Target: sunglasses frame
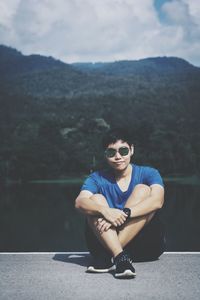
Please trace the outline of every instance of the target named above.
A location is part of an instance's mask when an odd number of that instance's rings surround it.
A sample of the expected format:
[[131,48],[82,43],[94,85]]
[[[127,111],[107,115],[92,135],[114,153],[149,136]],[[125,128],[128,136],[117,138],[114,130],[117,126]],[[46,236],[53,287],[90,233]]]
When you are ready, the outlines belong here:
[[[123,146],[118,149],[111,148],[107,148],[105,151],[105,154],[106,158],[113,158],[116,154],[117,153],[118,153],[122,156],[127,156],[129,154],[130,150],[130,148],[126,146]],[[113,155],[109,156],[108,153],[109,150],[113,151]],[[128,150],[127,153],[128,154],[124,154],[123,151],[123,150]],[[121,152],[122,150],[122,154]]]

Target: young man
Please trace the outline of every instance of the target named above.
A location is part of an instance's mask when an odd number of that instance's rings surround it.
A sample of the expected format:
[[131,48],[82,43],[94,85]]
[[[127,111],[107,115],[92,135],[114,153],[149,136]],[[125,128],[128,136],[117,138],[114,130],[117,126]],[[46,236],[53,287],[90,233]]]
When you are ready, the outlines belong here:
[[93,264],[88,267],[87,272],[108,272],[115,269],[115,278],[121,278],[134,277],[136,274],[132,261],[145,261],[158,259],[164,250],[164,236],[162,227],[157,212],[163,206],[164,198],[164,190],[162,178],[157,170],[153,168],[132,164],[131,159],[134,153],[134,147],[132,141],[125,131],[121,129],[109,131],[103,140],[103,145],[105,152],[105,156],[109,169],[92,173],[86,180],[83,185],[81,191],[76,200],[76,208],[87,215],[86,239],[89,250],[94,259]]

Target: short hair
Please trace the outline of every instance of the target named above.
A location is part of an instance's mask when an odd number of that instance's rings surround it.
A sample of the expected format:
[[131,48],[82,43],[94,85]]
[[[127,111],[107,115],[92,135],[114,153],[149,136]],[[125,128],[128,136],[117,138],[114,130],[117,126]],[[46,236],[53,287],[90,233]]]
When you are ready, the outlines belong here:
[[107,148],[109,144],[113,144],[117,142],[119,140],[123,140],[121,141],[125,142],[131,147],[132,144],[133,146],[133,141],[131,135],[129,131],[129,129],[123,128],[113,128],[115,129],[110,129],[105,135],[102,140],[102,145],[105,150]]

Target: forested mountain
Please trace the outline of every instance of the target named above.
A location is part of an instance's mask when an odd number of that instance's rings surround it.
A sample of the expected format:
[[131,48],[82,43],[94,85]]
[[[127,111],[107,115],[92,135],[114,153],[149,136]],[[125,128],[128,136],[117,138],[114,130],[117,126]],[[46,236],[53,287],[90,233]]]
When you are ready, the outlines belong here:
[[153,72],[155,76],[159,74],[163,76],[167,74],[177,73],[185,71],[194,71],[195,67],[190,64],[186,61],[182,59],[173,57],[167,58],[169,57],[159,57],[155,58],[151,58],[143,59],[136,61],[122,61],[107,63],[75,63],[72,65],[80,70],[85,71],[96,73],[100,73],[108,75],[120,76],[137,75],[145,75],[149,74]]
[[25,56],[16,50],[5,46],[0,46],[0,138],[1,142],[0,155],[0,178],[24,179],[39,178],[52,178],[74,174],[78,175],[87,173],[101,164],[103,157],[100,146],[101,137],[108,128],[116,126],[126,126],[133,135],[135,146],[135,163],[152,165],[159,168],[162,174],[190,174],[199,173],[200,167],[199,159],[200,147],[199,119],[200,103],[200,69],[179,58],[169,57],[148,58],[137,61],[122,61],[107,63],[85,63],[67,64],[50,57],[35,55]]
[[33,55],[25,56],[15,49],[0,45],[0,58],[1,76],[10,77],[10,76],[19,75],[36,72],[48,70],[63,69],[68,70],[72,69],[70,66],[62,62],[51,57],[46,57],[38,55]]

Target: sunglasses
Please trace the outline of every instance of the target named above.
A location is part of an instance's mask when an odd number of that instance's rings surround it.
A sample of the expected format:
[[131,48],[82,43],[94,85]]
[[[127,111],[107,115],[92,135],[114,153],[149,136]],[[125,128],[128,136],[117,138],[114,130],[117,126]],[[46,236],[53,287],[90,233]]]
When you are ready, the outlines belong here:
[[115,156],[117,152],[122,156],[125,156],[129,154],[129,150],[130,150],[129,148],[124,146],[125,147],[121,147],[117,150],[112,148],[107,148],[105,151],[105,155],[107,158],[111,158]]

